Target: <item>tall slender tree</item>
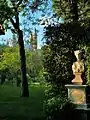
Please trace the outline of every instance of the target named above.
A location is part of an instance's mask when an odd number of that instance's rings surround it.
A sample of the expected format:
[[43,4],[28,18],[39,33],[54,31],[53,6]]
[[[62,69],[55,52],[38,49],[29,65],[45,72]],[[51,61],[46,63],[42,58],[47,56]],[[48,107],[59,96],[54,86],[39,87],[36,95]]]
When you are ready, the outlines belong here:
[[24,45],[23,36],[23,32],[20,28],[19,12],[19,10],[21,6],[21,5],[25,5],[24,1],[25,3],[26,1],[22,0],[18,0],[14,1],[14,0],[9,1],[11,2],[12,9],[14,12],[14,18],[9,16],[10,21],[12,24],[15,31],[18,36],[19,51],[20,53],[21,69],[22,77],[22,96],[27,97],[29,96],[28,84],[27,80],[26,71],[26,63],[25,52]]

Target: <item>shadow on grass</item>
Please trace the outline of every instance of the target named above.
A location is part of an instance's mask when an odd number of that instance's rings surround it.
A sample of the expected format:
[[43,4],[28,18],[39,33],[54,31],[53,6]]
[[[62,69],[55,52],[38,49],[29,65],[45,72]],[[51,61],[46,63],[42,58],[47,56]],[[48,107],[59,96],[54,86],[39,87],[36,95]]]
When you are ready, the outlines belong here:
[[19,97],[20,95],[20,90],[22,89],[15,87],[17,86],[4,85],[0,90],[0,120],[44,120],[43,106],[44,94],[44,87],[40,86],[39,87],[35,86],[36,85],[30,87],[30,96],[29,98],[25,98]]

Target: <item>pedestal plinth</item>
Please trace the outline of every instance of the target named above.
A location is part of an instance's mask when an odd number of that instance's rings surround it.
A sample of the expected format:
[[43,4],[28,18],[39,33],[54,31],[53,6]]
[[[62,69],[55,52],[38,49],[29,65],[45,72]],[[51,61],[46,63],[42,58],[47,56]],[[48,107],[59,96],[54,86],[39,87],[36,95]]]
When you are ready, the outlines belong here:
[[86,85],[81,85],[72,84],[68,85],[65,85],[68,90],[68,97],[71,101],[73,103],[76,105],[76,111],[77,109],[79,113],[80,111],[82,118],[81,120],[88,120],[89,118],[88,119],[88,114],[90,111],[90,87]]

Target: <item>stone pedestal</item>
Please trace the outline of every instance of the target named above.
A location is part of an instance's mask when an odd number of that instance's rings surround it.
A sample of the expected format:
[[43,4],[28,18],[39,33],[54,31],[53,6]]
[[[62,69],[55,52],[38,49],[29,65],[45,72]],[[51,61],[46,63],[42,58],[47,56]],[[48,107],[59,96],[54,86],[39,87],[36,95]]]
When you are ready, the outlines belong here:
[[80,113],[81,119],[82,120],[86,120],[90,119],[88,115],[88,114],[90,111],[90,87],[86,85],[81,85],[71,84],[69,85],[65,85],[68,90],[68,97],[71,101],[73,103],[76,105],[76,110]]

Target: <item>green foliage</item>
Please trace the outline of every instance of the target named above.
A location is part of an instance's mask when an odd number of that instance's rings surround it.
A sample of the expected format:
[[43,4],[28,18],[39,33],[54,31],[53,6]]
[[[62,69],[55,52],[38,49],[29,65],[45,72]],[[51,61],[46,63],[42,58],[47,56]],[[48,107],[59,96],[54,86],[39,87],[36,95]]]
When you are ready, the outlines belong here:
[[[75,26],[72,27],[76,29],[71,29],[72,31],[72,33],[70,31],[70,34],[74,33],[77,31],[79,31],[76,33],[83,33],[83,34],[79,36],[83,38],[78,38],[78,35],[75,35],[75,36],[78,41],[76,44],[78,44],[79,41],[79,49],[83,48],[84,45],[86,47],[85,50],[85,51],[87,55],[87,60],[85,62],[86,71],[84,72],[86,72],[85,75],[87,76],[87,80],[88,82],[86,83],[90,83],[90,66],[89,68],[90,64],[89,60],[90,56],[89,53],[90,49],[89,51],[90,47],[89,49],[90,43],[90,27],[89,29],[90,23],[90,9],[89,11],[90,6],[90,2],[89,0],[85,1],[80,0],[71,2],[72,1],[62,0],[52,0],[53,2],[53,7],[58,16],[64,18],[65,21],[63,22],[69,22],[71,24],[72,19],[74,19],[75,12],[76,12],[78,16],[77,21],[78,23],[76,27],[73,27]],[[74,8],[76,4],[77,8]],[[82,41],[83,42],[83,46],[82,43]],[[80,43],[81,41],[81,45]],[[73,24],[74,26],[74,23]],[[84,40],[84,43],[83,41]],[[72,42],[71,43],[72,45]]]
[[89,84],[90,86],[90,46],[86,46],[85,49],[86,54],[87,58],[86,63],[86,72],[87,84]]
[[[2,0],[1,6],[2,14],[6,13],[6,16],[5,15],[4,18],[5,21],[5,17],[7,17],[8,11],[9,13],[8,9],[12,10],[14,14],[9,15],[8,19],[11,21],[9,22],[13,25],[10,27],[14,27],[12,29],[13,33],[16,33],[18,36],[18,42],[19,46],[20,50],[19,48],[20,53],[19,51],[20,55],[21,65],[22,81],[22,96],[24,97],[28,97],[29,95],[28,86],[26,72],[26,62],[25,51],[24,46],[23,35],[23,31],[21,29],[20,25],[20,21],[19,17],[21,16],[19,16],[20,14],[18,13],[22,12],[23,14],[23,10],[26,14],[26,12],[29,13],[30,13],[35,12],[32,10],[35,10],[36,11],[39,5],[41,5],[42,1],[37,2],[39,1],[35,0],[36,1],[23,0],[15,0],[17,1],[13,0],[7,0],[9,1],[5,0]],[[29,19],[31,22],[31,15],[29,14]],[[2,9],[6,7],[7,7],[7,9]],[[5,1],[7,4],[4,4]],[[3,17],[2,15],[1,17]],[[31,9],[31,12],[30,11]]]
[[44,108],[45,112],[44,110],[47,120],[62,120],[67,119],[72,120],[72,113],[74,110],[75,109],[75,105],[70,102],[70,99],[69,101],[65,92],[60,90],[57,95],[56,92],[56,91],[50,84],[47,88],[47,89],[45,93],[46,97],[44,104]]
[[[48,120],[56,120],[60,119],[62,120],[67,119],[71,120],[74,118],[68,118],[72,112],[74,107],[67,98],[67,92],[65,86],[65,84],[70,84],[72,79],[73,79],[72,66],[73,62],[77,60],[76,59],[74,55],[74,51],[79,49],[83,49],[85,45],[86,47],[90,45],[89,36],[90,31],[88,22],[89,24],[90,15],[89,17],[90,12],[88,12],[90,4],[90,2],[85,3],[79,0],[77,3],[76,1],[72,2],[72,3],[66,0],[53,0],[53,6],[55,11],[58,16],[64,18],[64,24],[60,24],[55,25],[46,27],[45,36],[46,40],[46,44],[43,48],[44,52],[44,64],[46,75],[46,79],[51,85],[51,89],[49,89],[46,96],[45,107],[46,116]],[[74,22],[76,16],[75,15],[75,11],[77,14],[77,20]],[[88,72],[90,68],[88,65]],[[78,6],[78,10],[77,12],[77,8]]]
[[19,60],[18,49],[18,47],[12,47],[14,48],[10,47],[7,46],[3,48],[3,53],[2,54],[1,61],[0,62],[1,62],[0,66],[0,70],[2,70],[4,67],[4,69],[8,68],[12,68],[13,66],[13,69],[18,67],[18,63],[19,64],[17,61]]
[[27,62],[27,73],[30,80],[30,81],[35,82],[43,83],[44,81],[44,74],[43,76],[44,72],[43,64],[42,59],[43,61],[42,51],[40,50],[37,50],[33,51],[26,51],[26,56],[27,60],[26,58]]
[[9,17],[13,15],[13,11],[11,9],[8,5],[8,1],[6,0],[1,0],[0,3],[0,23],[3,24],[3,22],[9,18]]
[[[17,84],[20,84],[21,78],[20,69],[20,65],[19,50],[18,46],[12,47],[5,46],[1,46],[0,49],[0,75],[2,80],[0,81],[4,80],[3,83],[5,80],[3,79],[6,79],[10,81],[11,79],[11,82],[16,82],[17,80]],[[43,59],[42,56],[42,51],[40,50],[34,51],[26,50],[26,54],[27,60],[26,58],[27,68],[27,73],[28,81],[31,82],[36,82],[43,83],[44,81],[44,75],[43,77],[44,70],[42,60]]]
[[[69,24],[63,24],[56,26],[48,26],[45,33],[46,41],[47,45],[43,48],[44,50],[44,61],[45,59],[44,63],[45,69],[48,75],[45,76],[47,76],[46,80],[52,84],[57,86],[60,87],[65,85],[66,84],[70,83],[73,78],[72,74],[72,65],[73,63],[76,59],[74,55],[74,50],[76,50],[81,48],[81,44],[83,46],[88,42],[84,39],[85,31],[84,33],[84,28],[80,26],[68,23]],[[73,29],[74,26],[74,31]],[[78,30],[77,28],[78,26]]]
[[[3,75],[5,78],[5,79],[13,81],[14,79],[14,83],[18,78],[18,76],[20,80],[19,73],[20,75],[20,67],[19,69],[20,65],[19,60],[18,46],[16,46],[12,48],[13,47],[3,46],[2,51],[2,55],[0,59],[0,71],[1,79]],[[1,80],[2,82],[2,79]]]
[[[35,20],[34,12],[35,13],[38,11],[45,11],[45,9],[47,5],[47,0],[41,0],[43,1],[39,0],[34,0],[36,1],[30,0],[32,1],[26,0],[14,0],[16,1],[12,0],[1,0],[0,5],[0,24],[4,24],[5,29],[7,30],[8,28],[15,32],[16,33],[15,29],[17,28],[14,26],[11,28],[10,23],[10,21],[13,26],[13,23],[15,20],[16,22],[17,14],[18,12],[18,17],[20,12],[20,16],[24,16],[26,20],[25,24],[25,28],[26,27],[28,30],[30,33],[30,29],[29,31],[30,27],[31,27],[30,25],[29,30],[28,27],[27,28],[26,25],[27,24],[27,27],[29,24],[28,25],[27,22],[27,18],[31,23],[35,23],[35,24],[39,21]],[[13,17],[15,17],[15,19],[13,20]],[[13,22],[11,21],[11,20],[12,18]],[[20,20],[20,24],[22,24],[21,22]]]
[[[88,43],[88,39],[85,39],[85,30],[84,26],[80,26],[82,25],[78,23],[71,23],[60,24],[47,27],[45,32],[46,44],[43,48],[44,54],[44,64],[46,75],[46,81],[51,84],[52,89],[47,93],[48,95],[46,101],[46,116],[48,119],[52,119],[54,120],[56,115],[56,120],[61,119],[62,120],[67,118],[64,118],[64,114],[68,115],[70,116],[70,114],[73,109],[72,105],[69,100],[68,102],[67,95],[67,89],[65,88],[65,84],[70,84],[72,79],[73,79],[72,66],[73,62],[77,61],[76,60],[76,58],[74,55],[74,50],[80,49]],[[64,106],[64,105],[69,107],[70,109],[70,113],[68,113],[67,107],[61,107]]]
[[77,7],[78,5],[78,16],[80,23],[81,21],[83,25],[83,23],[87,24],[87,20],[90,20],[90,9],[89,11],[90,4],[89,0],[87,1],[81,0],[75,1],[75,2],[71,2],[71,0],[67,1],[69,0],[52,0],[53,2],[53,8],[57,15],[60,17],[64,18],[65,22],[67,21],[67,22],[72,20],[74,13],[76,10],[76,8],[74,8],[73,4],[74,6],[76,1]]

